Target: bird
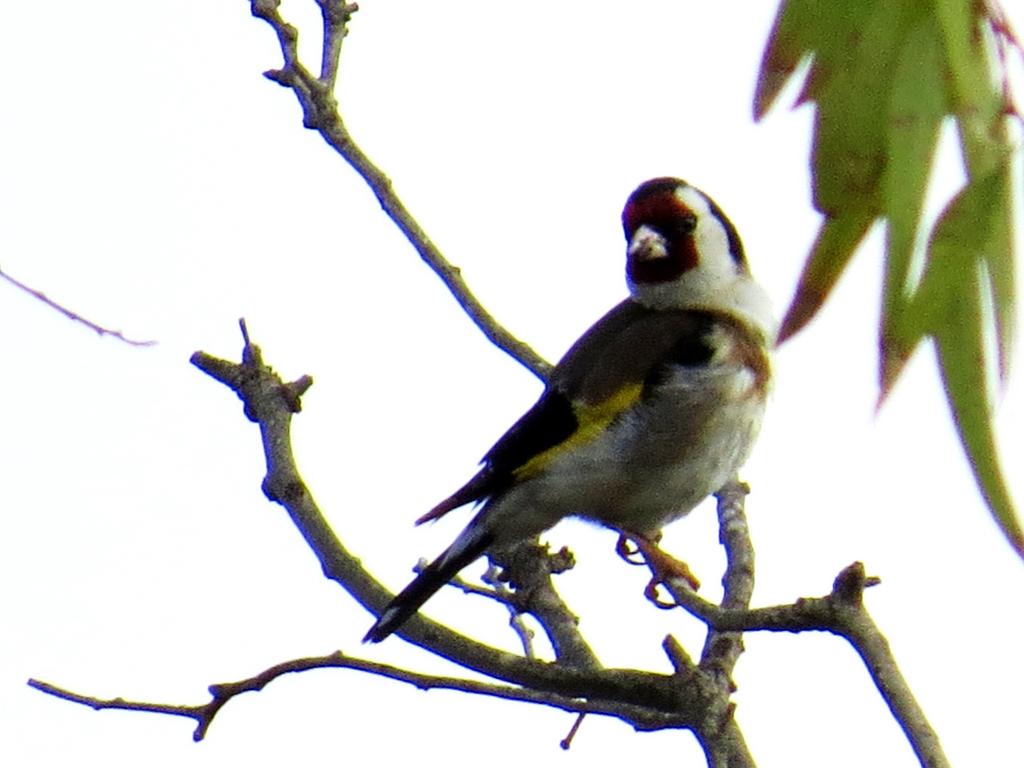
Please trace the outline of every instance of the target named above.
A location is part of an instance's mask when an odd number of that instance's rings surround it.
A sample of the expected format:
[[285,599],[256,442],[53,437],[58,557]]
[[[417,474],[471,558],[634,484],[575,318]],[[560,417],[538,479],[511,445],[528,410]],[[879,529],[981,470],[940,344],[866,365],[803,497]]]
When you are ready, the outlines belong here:
[[475,502],[477,513],[450,545],[385,606],[363,640],[378,643],[400,628],[428,599],[467,566],[486,553],[534,537],[568,516],[579,517],[612,529],[635,543],[648,560],[660,552],[656,545],[662,527],[685,515],[732,479],[748,457],[759,430],[772,379],[770,354],[778,330],[766,292],[752,277],[738,231],[719,206],[701,190],[676,177],[660,177],[643,182],[630,195],[622,212],[629,296],[603,316],[577,340],[551,372],[539,400],[484,454],[479,471],[464,485],[416,521],[418,525]]

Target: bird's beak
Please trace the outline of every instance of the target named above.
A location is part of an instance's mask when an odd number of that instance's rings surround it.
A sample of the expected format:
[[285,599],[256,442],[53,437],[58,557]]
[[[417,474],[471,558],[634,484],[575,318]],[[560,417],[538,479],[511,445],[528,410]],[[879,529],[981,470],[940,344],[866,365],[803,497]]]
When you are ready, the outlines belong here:
[[637,229],[629,243],[627,250],[628,259],[632,262],[636,263],[660,260],[668,257],[668,243],[663,235],[649,226],[643,225]]

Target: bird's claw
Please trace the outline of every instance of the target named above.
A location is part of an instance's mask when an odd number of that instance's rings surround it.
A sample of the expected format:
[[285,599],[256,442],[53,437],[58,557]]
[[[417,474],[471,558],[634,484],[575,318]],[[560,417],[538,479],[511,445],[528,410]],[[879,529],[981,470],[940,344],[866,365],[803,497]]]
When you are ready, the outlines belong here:
[[679,604],[674,600],[665,600],[661,598],[658,592],[658,588],[663,582],[656,578],[652,578],[645,587],[644,592],[644,596],[656,607],[663,610],[669,610],[678,607]]
[[631,538],[623,534],[619,536],[615,549],[618,555],[626,562],[632,565],[646,565],[646,561],[643,556],[640,546]]
[[616,545],[616,551],[625,561],[635,565],[646,564],[652,570],[652,578],[644,590],[645,597],[658,607],[664,609],[676,607],[677,602],[663,600],[658,593],[658,586],[670,580],[680,581],[695,592],[700,588],[700,582],[686,563],[661,550],[657,543],[660,538],[629,534],[621,534]]

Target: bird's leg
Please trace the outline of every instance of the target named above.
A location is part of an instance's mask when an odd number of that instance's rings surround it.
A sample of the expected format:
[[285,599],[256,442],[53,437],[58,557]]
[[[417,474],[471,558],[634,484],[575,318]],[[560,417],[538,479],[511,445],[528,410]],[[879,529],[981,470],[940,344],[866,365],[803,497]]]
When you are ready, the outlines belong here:
[[[695,591],[699,589],[700,583],[687,564],[662,550],[658,545],[660,533],[653,537],[630,532],[621,534],[615,549],[626,562],[637,565],[646,563],[652,572],[652,578],[644,591],[645,596],[660,607],[667,608],[675,607],[675,603],[666,603],[657,596],[657,586],[669,579],[680,579]],[[642,561],[635,559],[637,552],[643,557]]]

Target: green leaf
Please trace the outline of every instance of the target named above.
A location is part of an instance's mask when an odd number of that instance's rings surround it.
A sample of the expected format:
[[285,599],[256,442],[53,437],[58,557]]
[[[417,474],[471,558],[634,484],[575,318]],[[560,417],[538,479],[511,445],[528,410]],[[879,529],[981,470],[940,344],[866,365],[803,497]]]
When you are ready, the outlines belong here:
[[983,177],[971,180],[943,213],[929,243],[927,266],[920,287],[907,311],[908,325],[935,338],[941,376],[959,435],[981,491],[999,526],[1016,550],[1024,557],[1024,534],[999,464],[991,416],[990,373],[996,365],[988,357],[985,342],[985,300],[992,300],[995,291],[991,265],[1012,257],[1005,235],[1011,217],[1011,165],[1009,161]]
[[998,77],[1001,68],[993,59],[992,30],[987,7],[951,0],[935,0],[935,17],[941,31],[947,64],[950,111],[955,113],[968,174],[973,180],[994,173],[1007,176],[1005,192],[997,209],[1001,214],[990,223],[989,247],[983,254],[991,283],[995,318],[994,332],[998,353],[999,380],[1005,383],[1009,370],[1009,359],[1015,333],[1016,299],[1015,258],[1013,250],[1013,222],[1008,164],[1013,151],[1007,127],[1008,105]]
[[[993,35],[1002,35],[1007,46],[1017,45],[988,3],[965,0],[851,0],[833,4],[818,0],[783,1],[764,55],[754,98],[755,117],[762,116],[803,62],[811,62],[800,99],[816,106],[811,164],[814,206],[824,214],[824,221],[782,325],[781,339],[792,335],[809,322],[827,298],[868,227],[879,216],[887,223],[886,259],[880,331],[880,401],[889,392],[917,344],[926,336],[936,341],[942,378],[960,437],[985,499],[1008,538],[1024,557],[1024,539],[998,465],[990,415],[989,370],[1005,381],[1013,338],[1016,305],[1011,182],[1012,148],[1006,120],[1012,110],[999,79],[1003,62],[993,60]],[[919,243],[924,239],[923,206],[942,121],[955,119],[969,183],[947,208],[922,254]],[[995,339],[996,361],[990,361],[983,340]],[[913,285],[918,262],[925,263],[920,285]]]
[[994,80],[997,69],[992,60],[984,6],[960,0],[934,0],[935,16],[942,34],[950,94],[949,110],[956,116],[970,176],[985,174],[1002,162],[1009,144],[1006,132],[1003,95],[999,86]]
[[917,17],[915,3],[890,1],[873,4],[868,15],[846,38],[829,41],[820,56],[822,62],[834,60],[836,67],[826,85],[813,94],[818,104],[812,160],[815,206],[823,212],[830,215],[849,207],[881,206],[881,183],[888,159],[888,131],[892,87],[901,52],[910,27]]
[[805,56],[809,55],[814,46],[814,32],[820,12],[813,0],[791,0],[781,3],[763,55],[754,95],[754,120],[760,120],[773,104],[784,85],[794,73]]
[[779,336],[780,344],[803,328],[811,320],[832,290],[875,218],[873,210],[849,210],[837,217],[824,220],[798,283],[797,289],[780,327]]
[[998,359],[998,371],[1001,384],[1005,385],[1009,374],[1010,356],[1015,336],[1016,300],[1016,256],[1014,252],[1012,186],[1012,170],[1007,167],[1007,190],[1002,200],[1001,215],[991,236],[991,248],[986,254],[986,262],[992,286],[992,297],[994,302]]
[[785,0],[780,6],[762,60],[754,97],[754,118],[759,121],[774,103],[782,88],[804,60],[813,56],[814,60],[803,100],[813,99],[835,74],[848,68],[846,59],[859,37],[861,29],[870,17],[873,7],[884,0],[846,0],[823,9],[820,0]]
[[887,221],[886,260],[880,328],[879,403],[884,400],[923,335],[908,328],[904,322],[904,312],[909,302],[911,271],[914,262],[931,165],[936,149],[941,123],[946,111],[946,94],[942,65],[943,50],[940,33],[933,19],[923,15],[908,33],[900,51],[893,76],[886,122],[887,164],[882,182],[883,212]]

